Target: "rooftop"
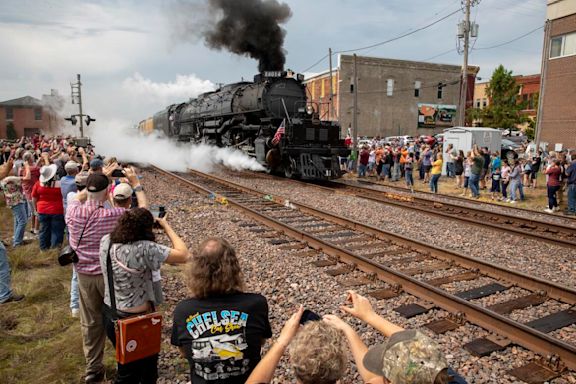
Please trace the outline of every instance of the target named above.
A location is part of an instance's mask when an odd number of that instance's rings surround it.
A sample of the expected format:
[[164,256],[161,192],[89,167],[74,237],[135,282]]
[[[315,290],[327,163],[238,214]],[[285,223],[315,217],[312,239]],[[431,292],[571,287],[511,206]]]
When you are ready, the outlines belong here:
[[42,105],[41,101],[33,97],[29,96],[25,96],[20,98],[8,100],[6,101],[0,102],[0,106],[17,107],[29,107],[42,106]]

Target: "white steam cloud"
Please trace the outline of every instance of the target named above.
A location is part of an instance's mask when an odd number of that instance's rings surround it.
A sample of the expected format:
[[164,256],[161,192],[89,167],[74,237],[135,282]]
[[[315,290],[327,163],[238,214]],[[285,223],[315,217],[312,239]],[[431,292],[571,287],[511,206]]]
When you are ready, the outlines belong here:
[[204,172],[211,172],[216,165],[221,165],[234,170],[242,170],[263,171],[264,167],[255,160],[241,151],[230,148],[221,148],[204,144],[193,145],[188,143],[177,143],[155,133],[147,136],[140,135],[136,128],[128,128],[128,125],[118,121],[113,121],[99,124],[100,128],[93,128],[89,134],[95,147],[96,153],[106,156],[115,156],[119,161],[152,164],[167,170],[183,172],[190,168]]
[[181,102],[197,96],[202,93],[214,90],[215,86],[211,81],[198,78],[195,74],[185,75],[177,75],[175,81],[171,82],[155,82],[149,79],[143,77],[140,73],[136,72],[132,76],[125,79],[122,83],[122,89],[141,100],[146,99],[153,102],[160,103],[165,106],[171,103]]

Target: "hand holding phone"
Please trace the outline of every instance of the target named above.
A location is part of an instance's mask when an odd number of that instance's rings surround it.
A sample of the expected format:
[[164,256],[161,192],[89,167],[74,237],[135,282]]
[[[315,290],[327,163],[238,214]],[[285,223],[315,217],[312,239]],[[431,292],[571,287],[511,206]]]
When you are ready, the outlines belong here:
[[118,168],[119,169],[114,169],[111,174],[112,175],[110,176],[114,178],[125,177],[125,174],[123,170]]
[[303,325],[309,321],[320,321],[321,319],[321,317],[317,314],[307,309],[305,309],[300,319],[300,325],[301,323]]

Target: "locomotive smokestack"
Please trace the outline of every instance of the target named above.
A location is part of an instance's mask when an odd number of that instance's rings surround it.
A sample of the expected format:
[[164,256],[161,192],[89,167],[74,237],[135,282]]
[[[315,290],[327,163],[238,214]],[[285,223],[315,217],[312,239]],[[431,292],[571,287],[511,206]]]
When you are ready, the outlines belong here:
[[[205,22],[201,34],[209,48],[224,49],[236,54],[246,55],[258,60],[260,73],[266,70],[283,70],[285,62],[285,52],[283,45],[286,32],[280,25],[288,20],[291,16],[291,11],[288,5],[274,0],[208,0],[208,11],[211,22]],[[175,27],[180,31],[189,31],[197,36],[199,25],[181,15],[175,20],[186,24],[183,29],[183,24]],[[193,9],[180,1],[178,5],[185,6],[179,11]]]

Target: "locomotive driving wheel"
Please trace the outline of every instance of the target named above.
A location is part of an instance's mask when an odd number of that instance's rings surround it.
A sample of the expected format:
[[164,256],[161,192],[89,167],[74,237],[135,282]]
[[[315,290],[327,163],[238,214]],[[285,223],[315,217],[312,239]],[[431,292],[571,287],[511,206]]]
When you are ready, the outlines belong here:
[[294,159],[290,157],[289,156],[289,160],[284,164],[284,174],[286,178],[296,178],[298,173],[296,163]]

